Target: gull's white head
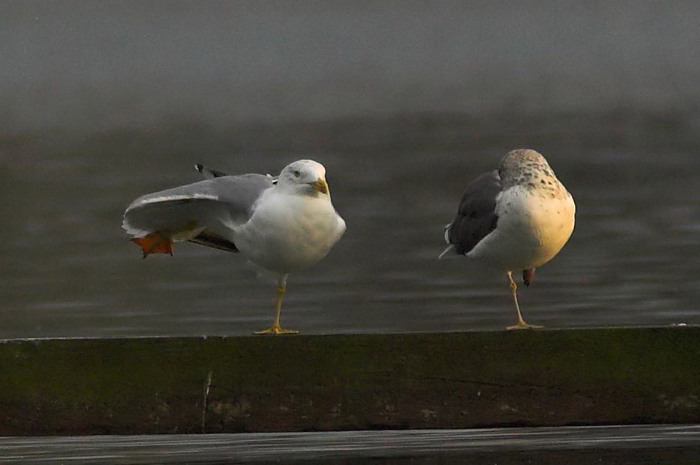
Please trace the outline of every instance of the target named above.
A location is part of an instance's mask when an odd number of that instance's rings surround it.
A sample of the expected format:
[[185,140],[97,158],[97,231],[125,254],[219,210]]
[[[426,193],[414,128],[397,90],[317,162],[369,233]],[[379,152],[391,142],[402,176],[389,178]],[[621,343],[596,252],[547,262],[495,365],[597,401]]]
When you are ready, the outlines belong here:
[[329,195],[329,188],[325,178],[326,171],[324,166],[319,163],[312,160],[298,160],[288,165],[281,171],[277,185],[284,188],[290,188],[295,189],[300,188],[306,190],[309,195]]

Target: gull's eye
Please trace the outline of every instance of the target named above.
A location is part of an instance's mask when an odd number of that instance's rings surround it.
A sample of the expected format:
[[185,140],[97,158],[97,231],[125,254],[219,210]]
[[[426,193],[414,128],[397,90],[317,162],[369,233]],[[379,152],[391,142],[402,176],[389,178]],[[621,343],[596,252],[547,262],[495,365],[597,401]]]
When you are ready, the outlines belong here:
[[301,174],[298,170],[294,170],[296,171],[293,171],[293,175],[297,178],[299,178]]

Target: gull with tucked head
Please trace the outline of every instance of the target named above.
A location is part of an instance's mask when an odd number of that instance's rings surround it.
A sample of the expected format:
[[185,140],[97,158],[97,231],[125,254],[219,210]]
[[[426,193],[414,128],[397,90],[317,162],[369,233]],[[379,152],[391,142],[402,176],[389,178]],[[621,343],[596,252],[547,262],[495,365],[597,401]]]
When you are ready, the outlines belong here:
[[312,160],[298,160],[285,167],[276,179],[268,175],[250,174],[232,176],[198,165],[194,167],[208,179],[199,182],[145,195],[135,200],[124,213],[123,227],[141,248],[144,258],[153,253],[173,254],[173,242],[187,241],[231,252],[239,252],[257,266],[278,276],[277,289],[276,316],[271,327],[255,334],[274,334],[297,333],[280,327],[280,315],[288,274],[309,267],[322,259],[345,232],[346,224],[333,207],[323,165]]
[[465,256],[493,269],[506,273],[517,313],[518,323],[507,329],[522,329],[539,327],[525,323],[521,314],[516,294],[517,286],[512,276],[512,271],[521,271],[526,287],[534,280],[535,269],[550,261],[563,247],[574,230],[575,204],[571,195],[557,177],[545,158],[535,150],[519,149],[507,153],[496,170],[485,173],[478,177],[466,188],[459,205],[456,217],[445,229],[445,239],[448,245],[439,258],[451,253]]

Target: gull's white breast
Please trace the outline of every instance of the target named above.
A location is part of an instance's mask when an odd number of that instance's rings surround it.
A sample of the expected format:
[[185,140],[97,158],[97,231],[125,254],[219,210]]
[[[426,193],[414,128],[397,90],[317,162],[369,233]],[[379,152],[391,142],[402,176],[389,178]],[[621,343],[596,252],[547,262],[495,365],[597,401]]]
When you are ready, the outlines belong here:
[[498,219],[496,229],[479,242],[466,256],[477,259],[483,259],[497,269],[504,271],[516,271],[539,267],[553,258],[563,247],[571,235],[574,227],[575,207],[573,199],[563,186],[556,194],[552,191],[535,188],[529,188],[525,185],[515,185],[500,193],[496,202],[496,212]]
[[311,266],[323,258],[340,238],[346,229],[345,222],[336,212],[328,196],[291,195],[274,188],[263,193],[249,221],[235,228],[234,241],[238,249],[254,263],[267,270],[279,273],[289,273]]

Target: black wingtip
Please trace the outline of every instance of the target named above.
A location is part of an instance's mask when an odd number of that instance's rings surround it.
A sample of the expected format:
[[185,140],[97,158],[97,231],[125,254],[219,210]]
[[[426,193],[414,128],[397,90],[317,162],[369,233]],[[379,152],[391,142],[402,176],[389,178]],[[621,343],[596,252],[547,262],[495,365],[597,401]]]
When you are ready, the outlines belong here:
[[223,172],[215,170],[208,168],[201,164],[198,163],[194,165],[194,168],[208,179],[220,177],[227,176],[227,174]]

